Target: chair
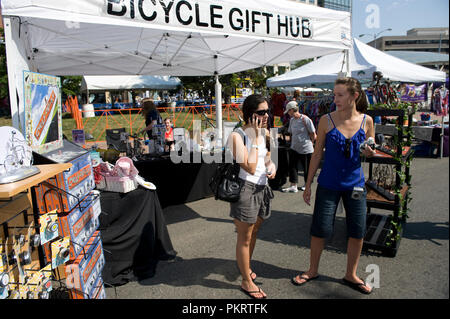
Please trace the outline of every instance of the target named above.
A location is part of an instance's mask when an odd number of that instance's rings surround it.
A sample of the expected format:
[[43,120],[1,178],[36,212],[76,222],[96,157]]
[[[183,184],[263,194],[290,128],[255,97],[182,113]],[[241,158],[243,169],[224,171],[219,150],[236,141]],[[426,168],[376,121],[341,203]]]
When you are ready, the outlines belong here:
[[121,152],[126,152],[127,150],[127,138],[125,128],[120,128],[116,129],[106,129],[106,140],[108,148],[111,148]]

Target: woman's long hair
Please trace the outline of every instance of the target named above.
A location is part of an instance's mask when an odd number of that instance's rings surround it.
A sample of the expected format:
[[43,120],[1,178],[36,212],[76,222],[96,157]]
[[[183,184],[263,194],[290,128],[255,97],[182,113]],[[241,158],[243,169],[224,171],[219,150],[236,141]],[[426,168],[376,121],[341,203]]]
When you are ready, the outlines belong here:
[[142,100],[142,114],[144,118],[146,118],[148,113],[153,110],[156,110],[156,106],[153,101],[154,100],[149,99],[146,99]]
[[365,113],[368,107],[368,104],[365,92],[362,89],[360,82],[356,79],[352,77],[345,77],[347,78],[342,78],[338,79],[335,81],[335,85],[344,85],[346,86],[349,93],[353,95],[356,93],[359,93],[359,95],[356,101],[355,100],[356,105],[356,109],[358,112]]
[[269,104],[266,98],[259,94],[252,94],[254,95],[250,95],[244,100],[242,109],[243,115],[243,119],[246,125],[250,122],[250,119],[258,108],[259,104],[266,102]]

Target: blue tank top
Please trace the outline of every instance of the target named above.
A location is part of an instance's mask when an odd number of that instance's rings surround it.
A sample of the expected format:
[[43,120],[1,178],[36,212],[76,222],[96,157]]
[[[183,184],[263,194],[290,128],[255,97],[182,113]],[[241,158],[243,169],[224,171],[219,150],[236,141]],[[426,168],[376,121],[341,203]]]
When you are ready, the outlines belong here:
[[[365,114],[359,130],[348,140],[336,127],[329,113],[328,115],[334,127],[326,134],[326,142],[325,147],[324,162],[317,182],[322,186],[329,189],[340,191],[347,190],[351,190],[355,187],[364,187],[365,183],[364,174],[361,165],[359,149],[361,143],[365,142],[366,136],[363,126],[364,127],[366,116]],[[346,151],[349,156],[349,158],[346,157]]]

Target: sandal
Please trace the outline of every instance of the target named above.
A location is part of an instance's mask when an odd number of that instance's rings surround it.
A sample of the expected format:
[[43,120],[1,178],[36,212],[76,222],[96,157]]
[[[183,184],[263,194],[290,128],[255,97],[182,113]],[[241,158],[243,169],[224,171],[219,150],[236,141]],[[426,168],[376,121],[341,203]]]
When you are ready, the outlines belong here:
[[308,278],[303,277],[301,276],[305,273],[301,273],[299,276],[301,280],[302,279],[306,281],[299,283],[296,279],[297,276],[291,278],[291,281],[294,285],[299,286],[303,285],[312,280],[319,278],[319,275],[314,276],[316,277]]
[[[257,277],[256,272],[255,274],[252,270],[250,273],[251,280],[252,279],[254,281],[255,281]],[[252,276],[253,275],[255,276]]]
[[343,283],[351,288],[360,292],[367,295],[371,293],[372,292],[372,288],[370,291],[365,290],[363,287],[365,286],[370,288],[372,287],[367,286],[365,282],[364,281],[361,283],[355,283],[343,278]]
[[[264,296],[263,291],[262,293],[261,288],[258,287],[258,291],[250,291],[243,289],[245,288],[240,287],[240,290],[244,292],[247,295],[254,299],[266,299],[267,297],[268,296]],[[254,293],[258,293],[262,295],[262,297],[257,297],[251,294],[256,294]]]

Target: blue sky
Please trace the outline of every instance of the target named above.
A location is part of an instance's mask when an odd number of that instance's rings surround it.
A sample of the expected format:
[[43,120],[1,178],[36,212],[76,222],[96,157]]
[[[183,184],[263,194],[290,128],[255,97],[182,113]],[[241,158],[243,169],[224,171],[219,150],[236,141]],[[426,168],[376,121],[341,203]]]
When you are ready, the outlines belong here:
[[426,27],[449,27],[449,0],[353,0],[353,10],[352,35],[365,43],[372,41],[374,36],[366,36],[359,38],[359,34],[372,34],[377,33],[388,28],[392,28],[392,31],[383,32],[381,36],[395,35],[406,35],[406,31],[413,28]]

